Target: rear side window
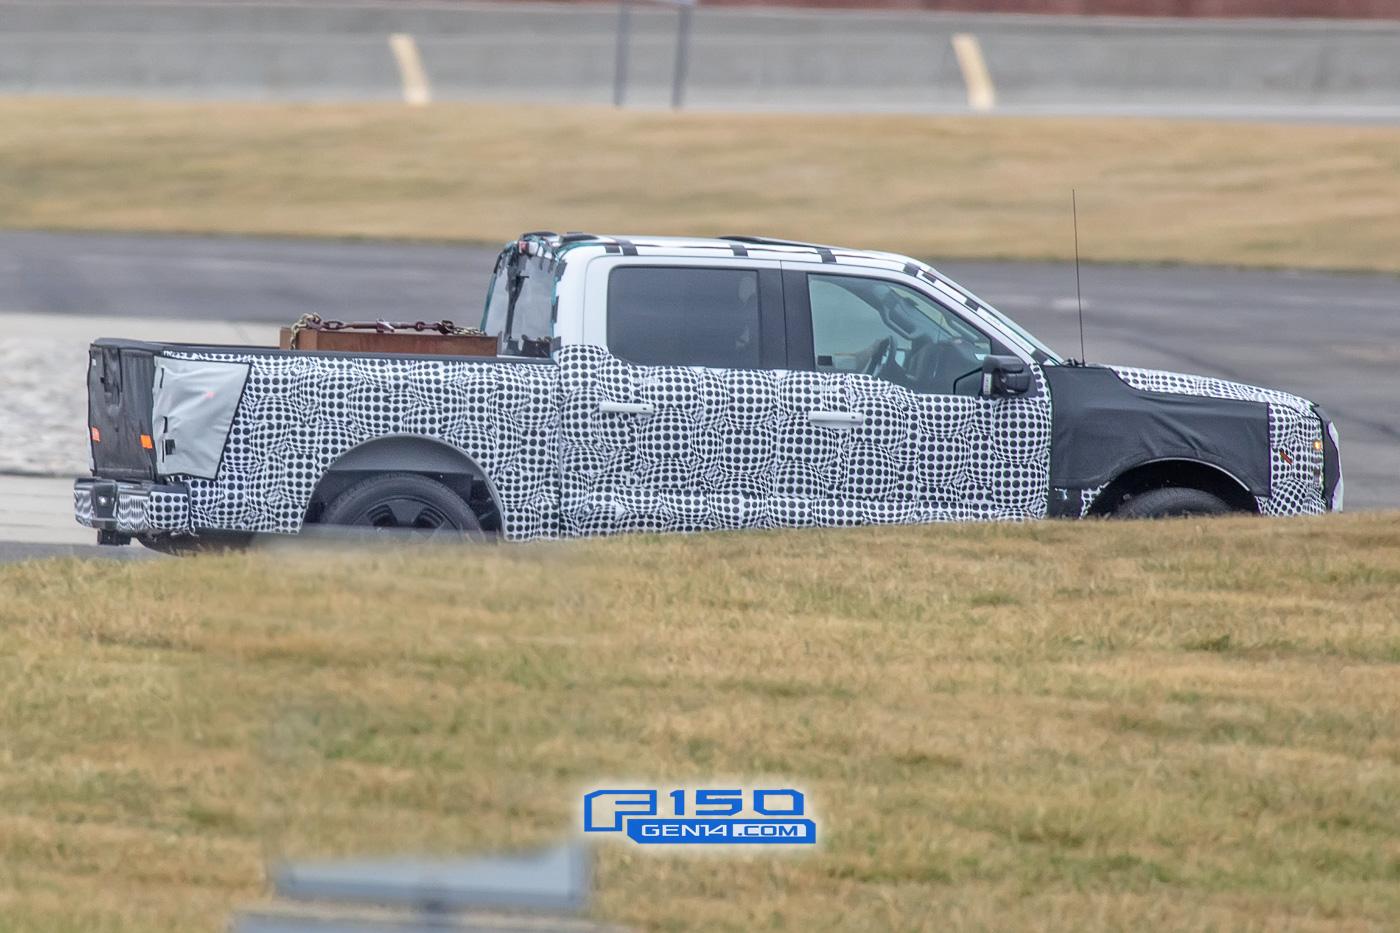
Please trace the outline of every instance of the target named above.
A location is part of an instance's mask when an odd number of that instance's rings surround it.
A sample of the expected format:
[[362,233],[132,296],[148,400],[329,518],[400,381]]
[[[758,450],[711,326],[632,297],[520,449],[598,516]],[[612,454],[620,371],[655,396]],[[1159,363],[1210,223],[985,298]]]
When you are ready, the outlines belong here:
[[550,256],[524,254],[513,243],[498,256],[481,328],[488,334],[498,337],[498,352],[505,356],[548,357],[554,322],[554,301],[557,279],[563,265]]
[[608,292],[607,336],[610,352],[623,359],[645,365],[685,365],[721,368],[760,368],[759,273],[754,270],[684,267],[635,267],[617,268],[610,273]]

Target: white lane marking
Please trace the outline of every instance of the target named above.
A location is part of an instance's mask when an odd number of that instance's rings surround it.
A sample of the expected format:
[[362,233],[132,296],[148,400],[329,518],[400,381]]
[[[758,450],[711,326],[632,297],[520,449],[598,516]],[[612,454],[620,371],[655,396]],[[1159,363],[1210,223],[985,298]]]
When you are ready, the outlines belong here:
[[951,41],[962,75],[966,87],[968,106],[975,111],[986,112],[995,108],[995,90],[979,42],[974,35],[967,33],[953,34]]
[[[1077,313],[1080,307],[1080,300],[1074,296],[1054,298],[1051,302],[1051,308],[1058,312],[1073,313]],[[1089,310],[1093,306],[1090,301],[1084,299],[1082,306],[1085,310]]]
[[431,89],[416,42],[411,34],[395,33],[389,36],[389,44],[396,61],[400,73],[404,102],[411,106],[425,106],[431,102]]

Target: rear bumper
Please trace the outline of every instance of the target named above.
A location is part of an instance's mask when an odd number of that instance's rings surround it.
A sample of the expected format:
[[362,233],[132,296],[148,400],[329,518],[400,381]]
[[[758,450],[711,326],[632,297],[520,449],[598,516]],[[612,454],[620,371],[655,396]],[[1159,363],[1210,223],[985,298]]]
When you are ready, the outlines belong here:
[[164,532],[187,532],[190,528],[189,494],[186,486],[179,484],[161,484],[121,481],[88,477],[77,479],[74,484],[74,515],[78,524],[96,529],[130,535]]

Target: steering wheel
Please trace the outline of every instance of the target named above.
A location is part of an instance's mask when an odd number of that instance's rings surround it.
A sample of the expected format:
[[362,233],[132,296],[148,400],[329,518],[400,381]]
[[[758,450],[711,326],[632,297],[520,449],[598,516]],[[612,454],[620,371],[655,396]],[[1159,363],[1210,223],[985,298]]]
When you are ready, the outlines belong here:
[[880,373],[885,367],[893,352],[893,341],[891,337],[885,337],[876,342],[869,361],[864,370],[864,374],[874,376]]

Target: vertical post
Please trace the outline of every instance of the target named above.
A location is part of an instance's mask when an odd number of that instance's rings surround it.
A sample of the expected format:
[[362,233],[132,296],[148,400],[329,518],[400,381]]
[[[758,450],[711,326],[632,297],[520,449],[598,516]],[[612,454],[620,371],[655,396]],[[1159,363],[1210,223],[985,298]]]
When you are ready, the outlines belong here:
[[678,8],[677,41],[675,55],[671,102],[672,109],[680,110],[683,105],[685,85],[688,67],[691,23],[693,0],[677,0]]
[[625,104],[630,38],[630,22],[631,0],[619,0],[616,39],[614,84],[613,91],[613,105],[620,108]]

